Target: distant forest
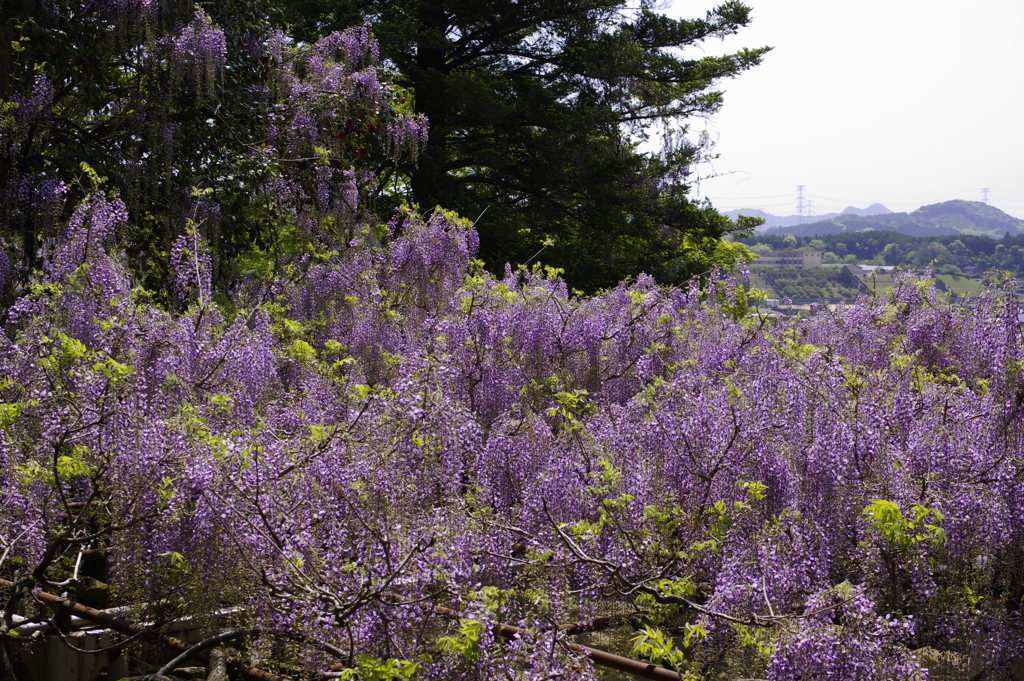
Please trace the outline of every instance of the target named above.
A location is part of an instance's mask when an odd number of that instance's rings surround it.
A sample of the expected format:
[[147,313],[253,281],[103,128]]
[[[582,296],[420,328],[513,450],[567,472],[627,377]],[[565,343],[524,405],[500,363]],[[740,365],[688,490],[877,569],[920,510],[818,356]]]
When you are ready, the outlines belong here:
[[966,234],[942,236],[914,237],[891,231],[868,230],[862,232],[805,237],[779,234],[757,234],[741,241],[756,253],[789,250],[819,250],[824,252],[823,262],[827,264],[854,263],[900,266],[911,270],[931,266],[937,274],[962,274],[967,267],[980,267],[986,270],[994,268],[1009,271],[1019,276],[1024,274],[1024,236],[1005,236],[1001,239]]

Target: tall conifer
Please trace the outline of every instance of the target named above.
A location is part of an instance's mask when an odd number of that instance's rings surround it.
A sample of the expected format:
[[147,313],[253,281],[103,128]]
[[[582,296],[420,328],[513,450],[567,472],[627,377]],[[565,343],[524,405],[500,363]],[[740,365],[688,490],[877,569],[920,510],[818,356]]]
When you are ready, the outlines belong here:
[[[729,0],[697,20],[675,20],[653,10],[654,2],[626,3],[619,0],[489,0],[362,0],[310,2],[289,3],[299,30],[314,36],[364,20],[372,22],[384,58],[397,72],[395,81],[413,91],[416,110],[430,119],[430,143],[415,165],[406,165],[406,187],[423,210],[438,204],[479,220],[482,254],[492,269],[524,262],[547,244],[539,258],[547,264],[563,267],[570,283],[585,288],[606,287],[626,275],[653,271],[663,280],[678,280],[702,269],[721,254],[719,237],[738,228],[708,205],[689,196],[688,171],[708,150],[706,143],[687,135],[686,120],[715,113],[723,103],[716,84],[759,63],[768,48],[747,49],[725,56],[709,56],[694,49],[748,25],[751,9],[740,2]],[[642,143],[658,130],[669,132],[662,152],[650,153]]]

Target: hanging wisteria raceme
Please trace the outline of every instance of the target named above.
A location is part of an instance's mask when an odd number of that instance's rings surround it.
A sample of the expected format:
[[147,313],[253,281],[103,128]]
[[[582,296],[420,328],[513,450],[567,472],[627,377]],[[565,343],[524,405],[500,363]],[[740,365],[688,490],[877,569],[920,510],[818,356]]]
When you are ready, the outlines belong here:
[[10,261],[5,248],[0,244],[0,297],[2,297],[6,289],[8,281],[10,277]]
[[194,79],[197,92],[201,94],[211,94],[226,63],[227,51],[227,43],[224,31],[217,26],[202,8],[197,8],[192,21],[174,38],[172,56],[173,62],[172,71],[176,74],[185,74]]
[[31,92],[26,96],[15,95],[11,100],[16,106],[14,119],[16,123],[15,130],[24,135],[29,127],[40,122],[44,122],[53,104],[55,91],[52,84],[44,75],[37,75],[33,80]]
[[175,293],[180,302],[186,304],[197,301],[202,304],[210,300],[211,290],[211,276],[212,266],[209,250],[203,246],[197,229],[192,228],[176,240],[170,252],[170,263],[174,273]]
[[396,161],[407,157],[414,161],[427,139],[427,121],[423,116],[399,111],[404,100],[390,84],[380,80],[376,65],[378,50],[367,25],[328,35],[309,46],[296,46],[281,32],[274,33],[268,43],[269,62],[275,66],[272,89],[282,101],[269,137],[273,147],[266,150],[268,156],[279,159],[280,175],[263,189],[289,210],[305,236],[323,245],[343,246],[358,236],[356,226],[360,219],[359,190],[375,181],[371,174],[354,172],[353,165],[376,154]]
[[[0,360],[0,574],[18,587],[4,591],[6,633],[33,607],[31,588],[70,590],[99,604],[175,603],[171,618],[235,607],[227,625],[260,629],[239,651],[254,666],[344,670],[353,678],[589,678],[595,666],[570,643],[569,624],[601,622],[613,652],[651,661],[689,678],[841,679],[1012,678],[1024,652],[1024,486],[1022,482],[1024,359],[1014,288],[990,289],[973,308],[950,305],[926,280],[902,276],[892,290],[816,316],[781,321],[749,314],[742,284],[724,276],[682,289],[663,288],[647,277],[588,298],[572,298],[561,280],[540,268],[493,277],[474,260],[477,239],[469,223],[444,212],[399,214],[379,232],[363,226],[345,250],[307,257],[254,297],[218,298],[209,285],[210,255],[195,228],[180,238],[171,264],[181,299],[172,313],[160,308],[129,277],[115,237],[130,219],[119,200],[96,190],[44,250],[43,273],[9,311]],[[113,549],[101,598],[77,564],[81,549]],[[495,633],[497,622],[521,627],[527,633],[508,644]]]
[[425,118],[408,116],[398,119],[386,126],[386,147],[389,155],[397,158],[407,153],[413,162],[417,160],[420,152],[427,144],[429,136],[429,127]]

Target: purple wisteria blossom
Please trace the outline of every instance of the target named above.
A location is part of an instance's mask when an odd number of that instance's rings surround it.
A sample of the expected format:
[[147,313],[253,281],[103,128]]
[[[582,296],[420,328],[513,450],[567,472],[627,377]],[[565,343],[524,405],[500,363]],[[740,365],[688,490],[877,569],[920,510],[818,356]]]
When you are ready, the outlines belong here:
[[209,93],[225,65],[227,54],[227,41],[223,30],[217,26],[201,7],[195,10],[193,21],[186,25],[178,36],[174,38],[173,49],[173,58],[175,65],[175,72],[181,74],[178,78],[185,78],[187,74],[194,79],[199,91]]
[[208,249],[196,228],[191,228],[177,238],[172,246],[169,257],[170,264],[174,274],[174,293],[180,303],[187,304],[198,301],[200,305],[210,301],[211,289],[212,260]]
[[[274,667],[287,640],[288,660],[311,669],[412,665],[423,678],[488,678],[507,673],[588,677],[595,667],[552,624],[632,621],[642,632],[615,652],[647,656],[682,673],[746,674],[750,678],[922,679],[929,671],[1008,678],[1023,650],[1017,584],[1024,506],[1018,474],[1022,345],[1012,290],[991,289],[974,309],[945,303],[928,282],[901,276],[891,293],[862,299],[841,312],[777,322],[722,313],[735,304],[739,283],[714,277],[707,288],[667,289],[647,277],[588,298],[572,298],[559,278],[539,271],[490,276],[473,259],[478,240],[467,222],[446,212],[398,214],[380,239],[354,240],[344,252],[300,261],[254,305],[216,299],[209,283],[210,260],[197,229],[186,230],[170,252],[180,306],[168,313],[145,301],[123,272],[116,237],[127,216],[118,200],[97,192],[78,208],[52,248],[44,276],[9,312],[12,339],[1,349],[0,476],[5,547],[56,583],[63,567],[46,556],[74,554],[82,522],[102,523],[116,552],[108,578],[123,593],[146,602],[177,593],[187,612],[200,613],[230,603],[240,608],[237,623],[263,632],[248,650],[252,664]],[[63,499],[104,501],[79,522],[58,513]],[[507,645],[493,631],[502,622],[525,632]],[[7,562],[3,574],[24,578],[23,563]],[[538,646],[555,645],[557,655],[537,657]],[[52,536],[72,537],[54,549]]]

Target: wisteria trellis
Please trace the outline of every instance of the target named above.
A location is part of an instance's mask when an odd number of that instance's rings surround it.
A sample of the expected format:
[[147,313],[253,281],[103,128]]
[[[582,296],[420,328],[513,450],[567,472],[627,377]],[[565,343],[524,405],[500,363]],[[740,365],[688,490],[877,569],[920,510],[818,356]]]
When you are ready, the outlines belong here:
[[[81,206],[48,254],[46,274],[11,308],[0,363],[0,507],[3,574],[43,588],[66,577],[80,547],[115,547],[110,579],[121,604],[178,596],[182,615],[229,603],[243,606],[237,619],[264,632],[248,649],[255,664],[298,663],[314,670],[339,662],[357,670],[437,679],[592,675],[585,658],[553,643],[561,636],[554,625],[633,609],[636,651],[697,679],[739,673],[766,678],[923,679],[927,661],[1000,678],[1024,649],[1020,620],[1024,510],[1021,452],[1022,356],[1015,292],[991,290],[974,309],[949,305],[926,281],[904,277],[893,291],[811,319],[772,323],[737,313],[743,285],[726,277],[684,289],[663,289],[647,278],[586,299],[569,297],[561,280],[536,273],[487,274],[473,262],[473,229],[446,213],[396,218],[389,248],[364,244],[306,263],[304,273],[246,297],[263,303],[242,307],[192,294],[185,312],[162,311],[133,289],[114,236],[127,217],[118,200],[97,193]],[[182,247],[179,284],[198,292],[202,244],[194,239]],[[510,622],[536,633],[508,647],[491,639],[490,621]],[[25,591],[7,592],[7,616],[32,604]],[[438,616],[434,603],[463,612],[461,624]]]

